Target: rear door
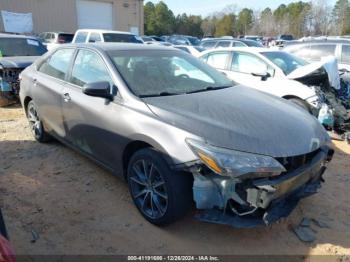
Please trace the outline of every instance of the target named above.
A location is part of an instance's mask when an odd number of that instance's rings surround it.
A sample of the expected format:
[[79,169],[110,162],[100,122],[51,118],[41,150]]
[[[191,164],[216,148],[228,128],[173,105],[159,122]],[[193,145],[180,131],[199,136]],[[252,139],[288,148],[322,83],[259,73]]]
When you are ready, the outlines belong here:
[[38,107],[38,111],[47,129],[60,137],[65,137],[65,130],[63,125],[62,110],[61,111],[62,103],[62,94],[65,83],[65,81],[68,71],[75,49],[73,48],[65,48],[58,50],[45,60],[39,67],[33,79],[33,94],[32,94],[34,101]]
[[109,70],[104,60],[100,54],[92,50],[86,49],[80,49],[77,54],[70,73],[69,82],[65,87],[63,93],[64,98],[63,103],[63,115],[69,142],[86,154],[91,156],[109,167],[113,167],[120,151],[120,147],[121,138],[118,134],[118,112],[122,110],[122,106],[105,98],[88,96],[83,93],[82,89],[85,84],[102,81],[108,81],[113,89],[115,87]]

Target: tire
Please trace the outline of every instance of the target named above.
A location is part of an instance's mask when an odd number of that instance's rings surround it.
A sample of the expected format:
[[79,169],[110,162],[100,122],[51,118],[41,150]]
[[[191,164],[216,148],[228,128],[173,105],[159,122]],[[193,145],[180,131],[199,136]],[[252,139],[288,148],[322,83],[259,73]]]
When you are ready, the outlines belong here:
[[185,215],[192,203],[192,186],[193,180],[192,175],[183,173],[176,172],[170,169],[168,165],[159,152],[151,148],[147,148],[136,152],[131,158],[128,165],[127,178],[130,193],[135,205],[144,218],[151,223],[160,226],[169,224],[174,222]]
[[292,102],[300,107],[306,111],[310,113],[311,113],[309,108],[307,104],[302,100],[297,98],[290,98],[292,99],[287,99],[291,102]]
[[26,113],[32,133],[36,141],[41,142],[39,143],[44,143],[48,142],[52,140],[52,138],[45,130],[43,124],[38,115],[35,103],[32,101],[30,101],[27,106]]

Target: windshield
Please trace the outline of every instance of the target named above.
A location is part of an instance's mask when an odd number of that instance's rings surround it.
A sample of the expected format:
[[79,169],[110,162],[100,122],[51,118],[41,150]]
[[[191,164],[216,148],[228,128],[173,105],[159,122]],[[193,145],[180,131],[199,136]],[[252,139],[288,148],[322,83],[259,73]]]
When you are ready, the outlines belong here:
[[47,52],[46,48],[38,41],[38,40],[26,38],[0,38],[0,49],[1,55],[4,57],[21,56],[40,56]]
[[127,34],[111,33],[105,33],[103,34],[104,38],[104,41],[107,42],[118,42],[135,43],[142,43],[142,41],[138,40],[135,36],[131,34]]
[[176,95],[210,90],[234,86],[234,83],[219,72],[190,55],[184,52],[178,51],[140,50],[134,50],[132,51],[109,51],[109,54],[113,61],[117,69],[133,93],[139,97],[144,97],[170,95]]
[[308,64],[307,62],[297,57],[286,52],[281,51],[277,51],[275,52],[262,52],[261,54],[264,56],[277,66],[283,71],[285,75],[288,75],[299,67],[304,66]]

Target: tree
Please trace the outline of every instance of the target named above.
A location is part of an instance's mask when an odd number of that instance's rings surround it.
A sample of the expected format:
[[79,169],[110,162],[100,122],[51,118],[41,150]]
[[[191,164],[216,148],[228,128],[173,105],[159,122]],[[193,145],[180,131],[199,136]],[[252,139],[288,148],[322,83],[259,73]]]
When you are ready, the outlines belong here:
[[216,25],[215,36],[219,37],[220,36],[234,36],[235,34],[234,27],[236,18],[234,14],[227,14],[229,15],[225,15],[220,19],[218,20]]
[[333,20],[335,24],[335,30],[338,35],[346,34],[350,32],[350,6],[348,0],[338,0],[335,5],[333,9],[332,16],[333,14]]
[[262,35],[271,36],[275,34],[274,26],[275,24],[274,17],[271,9],[270,8],[266,8],[261,12],[260,17],[260,31]]
[[153,34],[158,35],[162,35],[171,34],[174,32],[175,22],[175,18],[173,13],[163,1],[161,1],[155,5],[151,2],[147,2],[145,6],[145,30],[146,34],[153,35]]
[[246,35],[248,31],[252,28],[253,24],[253,10],[246,8],[245,8],[241,10],[238,15],[237,26],[237,31],[241,34]]

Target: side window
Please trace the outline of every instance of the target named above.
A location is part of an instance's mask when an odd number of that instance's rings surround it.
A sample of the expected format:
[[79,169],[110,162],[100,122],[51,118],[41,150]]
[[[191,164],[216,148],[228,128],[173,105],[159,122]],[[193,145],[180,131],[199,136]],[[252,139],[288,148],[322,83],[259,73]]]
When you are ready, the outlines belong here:
[[101,38],[99,33],[91,33],[89,39],[89,41],[90,43],[101,42]]
[[213,41],[206,41],[201,44],[202,47],[207,49],[212,48],[214,48],[217,42]]
[[57,51],[51,56],[43,63],[41,65],[38,71],[48,75],[59,79],[64,80],[69,68],[69,66],[72,56],[74,52],[74,49],[61,49]]
[[251,73],[260,73],[267,72],[268,68],[267,64],[257,57],[253,55],[245,53],[236,53],[232,61],[231,70],[233,71],[250,74]]
[[100,56],[94,52],[86,50],[80,50],[75,60],[71,76],[70,82],[81,87],[88,83],[92,83],[101,81],[105,81],[110,82],[112,85],[113,83],[106,66],[104,62]]
[[88,34],[87,32],[79,32],[77,35],[76,40],[75,38],[75,43],[85,43],[87,38]]
[[241,42],[235,42],[237,41],[233,42],[233,46],[236,47],[246,47],[246,45],[245,44]]
[[350,64],[350,45],[343,45],[342,47],[341,62],[344,63]]
[[222,41],[218,42],[218,43],[216,47],[230,47],[231,42],[229,41]]
[[330,56],[334,56],[335,54],[336,45],[326,44],[322,44],[320,45],[311,45],[310,50],[309,59],[314,61],[318,61],[321,60],[322,57]]
[[287,46],[286,51],[291,53],[294,54],[294,55],[305,59],[308,60],[310,59],[310,45],[289,45],[291,46]]
[[226,69],[226,64],[229,58],[230,54],[229,52],[216,52],[208,55],[207,63],[213,67],[219,69]]

